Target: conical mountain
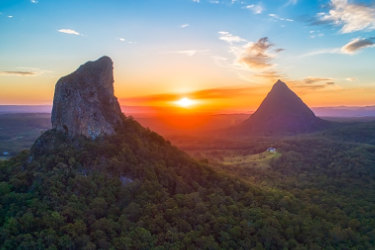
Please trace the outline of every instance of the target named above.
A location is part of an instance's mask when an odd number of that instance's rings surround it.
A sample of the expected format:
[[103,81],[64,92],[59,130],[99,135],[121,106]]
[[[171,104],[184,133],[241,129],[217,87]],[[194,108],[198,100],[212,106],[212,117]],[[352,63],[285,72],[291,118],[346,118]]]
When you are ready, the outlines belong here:
[[273,135],[294,134],[308,132],[312,132],[324,128],[327,124],[327,122],[322,120],[314,115],[310,108],[291,90],[288,87],[284,82],[278,80],[274,85],[255,113],[248,118],[241,126],[241,128],[250,133],[262,135]]

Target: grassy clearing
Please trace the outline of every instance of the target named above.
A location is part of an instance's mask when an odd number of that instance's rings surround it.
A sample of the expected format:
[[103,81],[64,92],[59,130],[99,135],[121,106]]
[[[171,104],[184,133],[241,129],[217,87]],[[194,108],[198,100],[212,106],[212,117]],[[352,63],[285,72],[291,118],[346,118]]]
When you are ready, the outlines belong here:
[[281,153],[278,152],[274,153],[268,152],[266,151],[261,153],[255,154],[240,150],[227,150],[199,150],[190,152],[194,157],[203,160],[207,160],[211,163],[225,167],[230,167],[253,168],[268,168],[272,159],[275,159],[281,156]]

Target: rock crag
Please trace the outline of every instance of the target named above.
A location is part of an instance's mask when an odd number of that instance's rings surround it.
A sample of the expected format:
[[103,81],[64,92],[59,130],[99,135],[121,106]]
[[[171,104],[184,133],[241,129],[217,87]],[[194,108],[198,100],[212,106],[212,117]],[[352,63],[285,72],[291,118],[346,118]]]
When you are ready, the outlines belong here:
[[121,110],[117,99],[114,95],[113,81],[113,62],[109,57],[105,56],[95,61],[86,63],[82,65],[74,72],[59,79],[56,84],[51,118],[52,128],[65,133],[72,137],[83,135],[89,138],[94,139],[103,135],[110,135],[114,133],[117,126],[121,125],[123,122]]

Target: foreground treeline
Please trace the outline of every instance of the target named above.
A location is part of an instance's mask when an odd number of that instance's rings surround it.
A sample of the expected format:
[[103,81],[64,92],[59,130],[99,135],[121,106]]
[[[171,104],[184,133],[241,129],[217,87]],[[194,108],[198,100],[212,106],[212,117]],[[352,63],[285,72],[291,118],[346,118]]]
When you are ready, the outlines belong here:
[[163,249],[315,249],[369,249],[375,246],[374,201],[374,147],[369,145],[358,146],[322,143],[318,140],[283,141],[280,147],[285,152],[272,165],[272,170],[255,173],[260,177],[251,183],[244,178],[239,178],[215,171],[210,166],[195,161],[156,134],[141,127],[131,119],[126,118],[125,127],[115,136],[93,142],[80,139],[73,142],[53,131],[46,132],[36,143],[31,152],[24,152],[9,161],[0,162],[0,244],[3,249]]

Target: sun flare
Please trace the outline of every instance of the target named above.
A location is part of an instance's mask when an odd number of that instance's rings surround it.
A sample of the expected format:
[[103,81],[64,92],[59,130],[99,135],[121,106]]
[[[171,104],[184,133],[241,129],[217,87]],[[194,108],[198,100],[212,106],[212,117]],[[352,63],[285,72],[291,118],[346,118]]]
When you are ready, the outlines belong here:
[[188,97],[184,97],[175,102],[176,105],[180,107],[187,108],[192,106],[195,102],[189,98]]

